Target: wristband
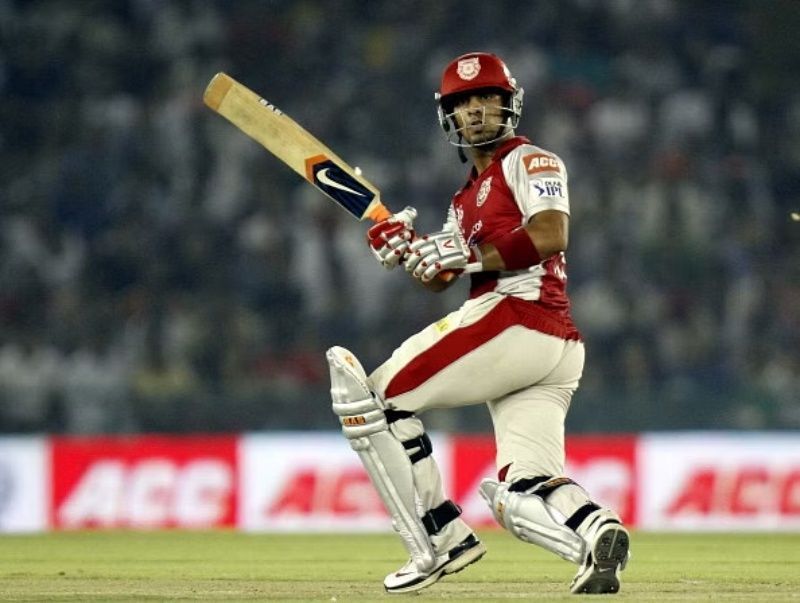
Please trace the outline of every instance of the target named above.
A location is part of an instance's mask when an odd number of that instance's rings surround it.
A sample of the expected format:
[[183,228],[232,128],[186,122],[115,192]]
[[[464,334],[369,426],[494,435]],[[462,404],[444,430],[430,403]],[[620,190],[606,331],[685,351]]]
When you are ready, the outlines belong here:
[[539,264],[542,260],[531,238],[524,227],[521,227],[493,242],[492,243],[505,264],[505,269],[511,271],[524,269]]

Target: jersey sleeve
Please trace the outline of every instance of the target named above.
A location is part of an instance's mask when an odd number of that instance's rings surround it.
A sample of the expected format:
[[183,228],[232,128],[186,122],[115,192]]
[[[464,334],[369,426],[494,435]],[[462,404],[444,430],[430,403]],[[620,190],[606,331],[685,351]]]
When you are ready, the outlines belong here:
[[503,159],[503,174],[523,217],[523,224],[527,223],[533,215],[542,211],[554,209],[569,214],[568,176],[564,162],[556,155],[533,145],[524,144],[516,148]]

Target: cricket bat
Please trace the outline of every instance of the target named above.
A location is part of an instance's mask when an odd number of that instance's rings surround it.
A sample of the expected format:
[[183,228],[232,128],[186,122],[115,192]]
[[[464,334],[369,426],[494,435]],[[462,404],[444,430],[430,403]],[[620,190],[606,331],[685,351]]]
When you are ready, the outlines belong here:
[[359,220],[369,219],[377,222],[389,217],[392,213],[381,203],[379,190],[320,141],[276,107],[225,73],[220,72],[213,77],[204,92],[203,99],[206,105],[232,123],[244,133],[259,143],[293,170]]
[[[204,103],[260,144],[357,219],[378,222],[391,216],[391,212],[381,203],[379,190],[361,175],[360,170],[352,167],[296,122],[272,104],[227,74],[220,72],[211,79],[203,95]],[[447,283],[457,275],[450,271],[442,271],[439,276]]]

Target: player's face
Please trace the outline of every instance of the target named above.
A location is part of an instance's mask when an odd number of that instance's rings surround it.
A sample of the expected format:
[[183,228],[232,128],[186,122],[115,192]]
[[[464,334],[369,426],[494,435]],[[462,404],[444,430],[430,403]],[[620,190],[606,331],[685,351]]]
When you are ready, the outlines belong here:
[[501,94],[494,92],[481,92],[459,98],[454,105],[455,118],[458,126],[466,142],[473,145],[480,144],[497,138],[505,124],[506,117]]

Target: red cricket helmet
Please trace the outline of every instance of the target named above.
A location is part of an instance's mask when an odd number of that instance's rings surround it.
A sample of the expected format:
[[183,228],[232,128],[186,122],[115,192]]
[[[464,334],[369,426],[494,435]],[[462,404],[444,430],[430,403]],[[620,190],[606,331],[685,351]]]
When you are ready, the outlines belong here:
[[452,101],[457,95],[480,90],[499,90],[508,94],[508,98],[509,130],[517,126],[521,113],[524,90],[518,86],[506,65],[497,55],[485,52],[472,52],[457,57],[444,68],[439,91],[435,95],[438,107],[439,122],[450,142],[458,146],[468,146],[461,142],[460,136],[455,140],[458,131],[454,129],[455,124],[452,111]]
[[473,52],[458,57],[448,64],[443,73],[439,93],[441,99],[451,95],[479,89],[500,89],[513,94],[517,89],[516,82],[504,62],[494,54],[482,52]]

